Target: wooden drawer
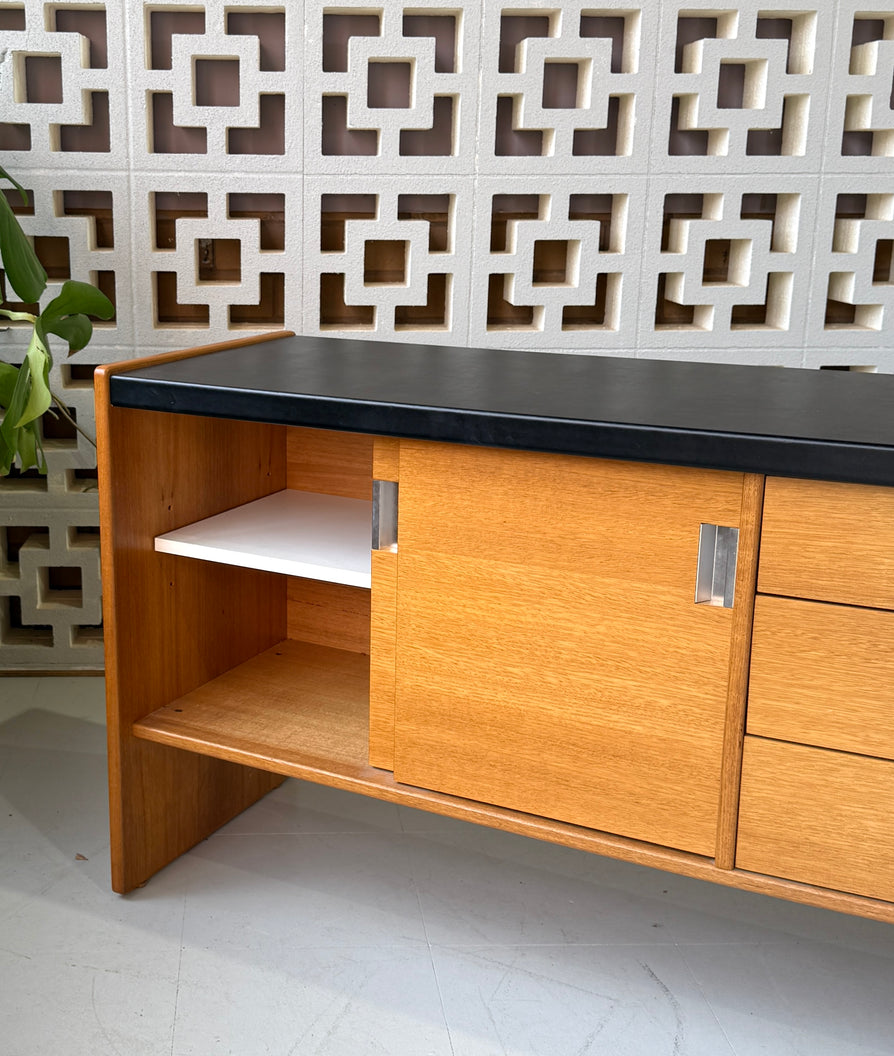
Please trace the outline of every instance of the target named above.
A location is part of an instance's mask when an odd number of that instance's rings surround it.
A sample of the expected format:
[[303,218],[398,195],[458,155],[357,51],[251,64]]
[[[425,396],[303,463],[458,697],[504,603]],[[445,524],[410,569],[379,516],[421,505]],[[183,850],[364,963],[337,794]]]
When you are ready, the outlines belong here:
[[776,478],[767,478],[763,513],[758,590],[763,593],[894,609],[894,488]]
[[736,864],[738,868],[876,898],[894,901],[894,840],[890,839],[894,810],[894,762],[762,739],[750,736],[745,738]]
[[758,596],[755,607],[747,724],[748,733],[789,741],[894,759],[894,649],[894,613],[782,598]]

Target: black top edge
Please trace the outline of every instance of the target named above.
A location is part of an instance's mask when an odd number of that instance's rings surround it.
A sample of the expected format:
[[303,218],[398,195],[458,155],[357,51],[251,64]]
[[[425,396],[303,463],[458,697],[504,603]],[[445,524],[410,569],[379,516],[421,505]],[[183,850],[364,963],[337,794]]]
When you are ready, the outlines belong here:
[[444,441],[894,486],[894,376],[858,373],[459,348],[317,337],[288,337],[133,370],[110,378],[111,401],[118,406]]

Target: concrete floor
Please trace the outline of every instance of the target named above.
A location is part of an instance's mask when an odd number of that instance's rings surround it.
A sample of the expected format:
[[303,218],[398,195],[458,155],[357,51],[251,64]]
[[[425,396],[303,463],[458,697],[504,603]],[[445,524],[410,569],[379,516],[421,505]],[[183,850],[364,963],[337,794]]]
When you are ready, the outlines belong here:
[[0,678],[0,1053],[4,1056],[366,1056],[585,1056],[890,1056],[894,1051],[894,927],[721,888],[292,780],[128,897],[109,890],[102,680],[97,678]]

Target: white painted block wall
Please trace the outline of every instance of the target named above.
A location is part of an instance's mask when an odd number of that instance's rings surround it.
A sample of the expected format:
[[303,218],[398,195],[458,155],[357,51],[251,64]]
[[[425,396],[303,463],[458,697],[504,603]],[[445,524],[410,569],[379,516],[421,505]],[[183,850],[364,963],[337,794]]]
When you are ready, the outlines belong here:
[[[394,3],[308,0],[277,4],[124,0],[93,5],[0,0],[0,161],[32,191],[33,209],[21,218],[42,251],[63,262],[57,278],[89,276],[114,292],[118,313],[87,349],[69,358],[58,348],[54,382],[92,427],[91,367],[99,363],[275,328],[457,345],[817,367],[894,371],[894,2],[868,9],[850,0],[794,8],[785,4],[565,3],[553,7],[533,0]],[[97,667],[102,664],[94,461],[89,444],[64,435],[48,441],[50,474],[0,482],[0,669]],[[0,356],[19,359],[25,347],[15,327],[0,333]]]

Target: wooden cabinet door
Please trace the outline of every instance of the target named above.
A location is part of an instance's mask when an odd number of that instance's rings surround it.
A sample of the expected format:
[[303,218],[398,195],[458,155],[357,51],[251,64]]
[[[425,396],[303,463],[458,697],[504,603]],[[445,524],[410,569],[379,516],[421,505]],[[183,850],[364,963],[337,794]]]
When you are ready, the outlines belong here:
[[714,855],[733,609],[694,603],[700,522],[739,527],[743,498],[743,474],[439,444],[401,441],[395,728],[395,778],[399,781],[705,855]]

